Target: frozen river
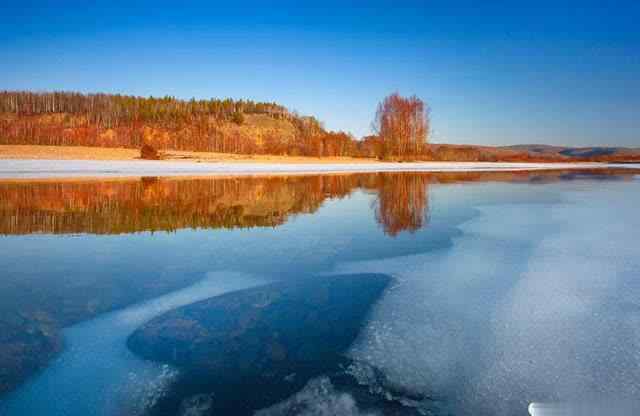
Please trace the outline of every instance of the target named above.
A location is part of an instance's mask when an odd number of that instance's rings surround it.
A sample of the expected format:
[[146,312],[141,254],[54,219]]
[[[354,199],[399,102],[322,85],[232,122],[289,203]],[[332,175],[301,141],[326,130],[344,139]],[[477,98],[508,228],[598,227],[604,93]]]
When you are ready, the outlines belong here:
[[[282,174],[311,173],[370,172],[407,172],[412,171],[421,172],[527,170],[575,169],[616,167],[618,165],[610,165],[594,163],[508,163],[486,162],[427,162],[405,163],[363,163],[349,164],[345,163],[307,164],[231,163],[216,163],[212,162],[202,163],[182,161],[98,161],[76,160],[10,160],[0,160],[0,178],[40,178],[63,177],[103,177],[136,176],[221,175],[232,174],[239,175],[277,173]],[[636,167],[639,165],[619,165],[623,167]]]
[[[169,385],[178,368],[142,360],[126,349],[126,338],[140,325],[173,309],[228,292],[273,282],[348,273],[382,273],[394,279],[389,288],[376,300],[355,341],[345,353],[364,384],[376,381],[361,375],[368,369],[379,371],[387,384],[375,386],[382,398],[391,393],[410,409],[438,414],[473,415],[526,415],[529,403],[630,403],[640,395],[640,248],[635,233],[640,227],[640,180],[632,174],[571,173],[515,175],[511,177],[405,173],[281,177],[277,178],[141,179],[105,182],[0,182],[0,270],[0,299],[3,316],[21,316],[20,320],[3,320],[5,334],[17,334],[3,344],[9,349],[32,341],[34,329],[50,321],[61,327],[62,352],[0,399],[0,413],[4,416],[143,414],[146,406]],[[297,414],[293,409],[324,410],[352,414],[375,414],[382,411],[326,377],[312,379],[296,396],[262,410],[262,414]]]

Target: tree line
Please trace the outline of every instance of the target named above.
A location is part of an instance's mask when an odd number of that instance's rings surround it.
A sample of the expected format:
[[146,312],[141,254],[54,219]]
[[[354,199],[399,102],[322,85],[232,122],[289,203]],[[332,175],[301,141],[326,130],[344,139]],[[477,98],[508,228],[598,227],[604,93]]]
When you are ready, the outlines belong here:
[[257,102],[250,100],[216,99],[200,100],[181,100],[171,96],[159,97],[142,97],[114,94],[83,94],[75,92],[49,92],[4,91],[0,93],[0,112],[26,116],[61,113],[86,116],[89,122],[101,124],[107,128],[134,121],[143,122],[168,122],[191,121],[199,116],[207,115],[217,120],[233,121],[241,124],[243,114],[265,114],[275,118],[288,118],[293,117],[286,108],[275,103]]
[[[424,104],[416,97],[404,98],[395,93],[381,103],[376,116],[376,135],[368,140],[357,140],[347,132],[326,130],[320,121],[313,117],[299,115],[276,103],[229,99],[183,100],[172,97],[142,97],[114,94],[85,94],[74,92],[49,92],[1,91],[0,96],[0,144],[64,145],[140,148],[145,143],[160,149],[165,149],[246,154],[271,154],[284,155],[374,157],[389,159],[415,157],[422,151],[428,135],[428,119]],[[280,123],[273,126],[266,126],[265,117]]]
[[84,94],[73,92],[50,92],[0,91],[0,144],[115,147],[135,148],[143,150],[153,149],[152,155],[160,156],[163,150],[199,151],[250,155],[257,154],[328,157],[362,157],[393,161],[409,161],[554,162],[589,161],[640,161],[640,152],[631,151],[606,153],[590,152],[566,155],[562,152],[543,153],[514,148],[467,145],[429,144],[431,125],[429,106],[416,96],[403,97],[395,93],[384,98],[378,105],[372,125],[373,134],[357,140],[347,132],[327,130],[315,117],[301,115],[275,103],[233,99],[183,100],[172,97],[141,97],[113,94]]
[[320,156],[347,156],[357,153],[357,142],[348,133],[327,131],[315,117],[302,116],[275,103],[228,99],[182,100],[169,96],[160,98],[105,94],[84,94],[72,92],[44,92],[0,91],[0,144],[65,145],[139,148],[146,143],[161,149],[200,151],[245,154],[270,154]]

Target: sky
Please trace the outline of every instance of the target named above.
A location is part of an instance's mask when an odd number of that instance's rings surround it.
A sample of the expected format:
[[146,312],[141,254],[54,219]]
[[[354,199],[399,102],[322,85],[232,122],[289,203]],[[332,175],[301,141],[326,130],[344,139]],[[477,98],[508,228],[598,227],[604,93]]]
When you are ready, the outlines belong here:
[[499,145],[533,143],[580,146],[607,145],[640,147],[640,1],[462,1],[350,1],[297,2],[279,1],[206,2],[60,1],[51,2],[1,2],[0,7],[0,90],[16,90],[101,92],[191,98],[231,97],[276,102],[302,114],[316,116],[328,129],[348,131],[358,137],[369,134],[377,105],[387,94],[417,95],[431,107],[432,142]]

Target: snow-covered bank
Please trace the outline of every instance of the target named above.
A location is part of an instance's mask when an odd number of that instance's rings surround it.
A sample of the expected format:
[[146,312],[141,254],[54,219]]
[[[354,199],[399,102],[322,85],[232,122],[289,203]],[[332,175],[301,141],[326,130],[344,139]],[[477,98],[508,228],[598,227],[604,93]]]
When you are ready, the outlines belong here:
[[232,174],[245,175],[275,173],[284,174],[307,173],[379,172],[417,171],[428,172],[463,171],[535,170],[574,169],[618,167],[640,168],[640,165],[611,165],[594,163],[515,163],[471,162],[442,162],[396,163],[324,164],[208,163],[160,161],[99,161],[77,160],[0,160],[0,178],[5,179],[23,178],[80,177],[155,176],[225,175]]

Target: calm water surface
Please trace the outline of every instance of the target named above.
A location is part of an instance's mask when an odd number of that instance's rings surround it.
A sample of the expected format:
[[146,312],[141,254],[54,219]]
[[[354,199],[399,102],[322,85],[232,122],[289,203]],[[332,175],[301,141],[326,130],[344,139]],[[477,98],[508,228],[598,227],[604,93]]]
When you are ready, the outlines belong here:
[[[392,283],[372,305],[356,339],[344,354],[359,382],[373,385],[372,369],[408,398],[407,409],[438,414],[526,414],[529,402],[633,399],[640,396],[640,251],[635,235],[640,226],[640,181],[631,173],[500,173],[459,174],[353,174],[347,175],[198,179],[152,178],[121,180],[0,182],[0,392],[0,415],[98,415],[141,414],[179,378],[180,368],[138,359],[126,346],[127,337],[146,322],[176,308],[233,291],[270,284],[348,273],[381,273],[392,277]],[[260,414],[293,414],[303,401],[307,411],[324,409],[331,413],[360,414],[364,411],[359,398],[320,374],[294,396],[261,410]],[[366,413],[377,412],[368,402]]]

